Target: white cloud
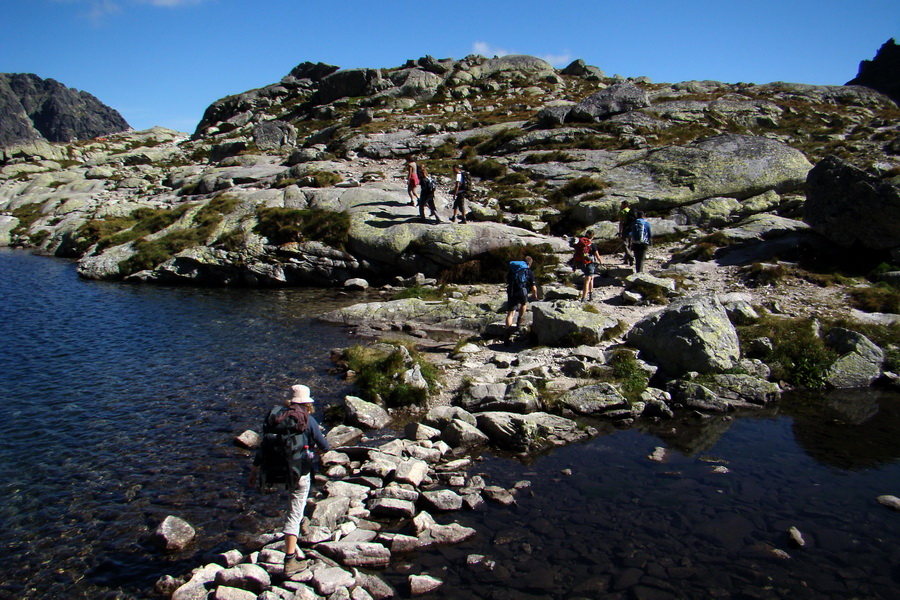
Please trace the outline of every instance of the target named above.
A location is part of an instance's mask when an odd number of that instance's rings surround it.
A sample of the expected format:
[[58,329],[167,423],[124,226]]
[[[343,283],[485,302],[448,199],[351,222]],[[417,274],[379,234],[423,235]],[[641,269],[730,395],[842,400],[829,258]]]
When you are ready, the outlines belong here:
[[96,25],[100,23],[103,19],[109,15],[116,14],[122,12],[122,8],[119,2],[115,0],[92,0],[90,3],[88,12],[86,17]]
[[558,68],[568,66],[574,59],[570,53],[564,53],[562,54],[541,55],[538,57]]
[[[486,42],[477,41],[472,44],[472,53],[479,54],[487,57],[498,56],[504,56],[514,54],[523,54],[523,52],[507,50],[503,48],[495,47]],[[570,52],[565,52],[560,54],[534,55],[546,61],[555,67],[563,67],[567,66],[574,60]]]
[[477,41],[472,44],[472,50],[474,54],[480,54],[487,57],[498,56],[503,56],[511,54],[515,54],[515,52],[511,52],[505,49],[494,47],[485,42]]

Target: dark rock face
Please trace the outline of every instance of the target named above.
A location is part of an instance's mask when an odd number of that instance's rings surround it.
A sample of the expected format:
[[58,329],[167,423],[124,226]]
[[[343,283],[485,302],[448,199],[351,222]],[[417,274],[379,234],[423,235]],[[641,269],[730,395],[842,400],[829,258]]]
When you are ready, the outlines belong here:
[[88,93],[69,88],[52,79],[43,79],[33,74],[0,74],[0,146],[41,138],[54,142],[68,142],[81,139],[87,139],[128,130],[130,126],[118,112],[104,104]]
[[807,199],[804,210],[804,221],[820,234],[842,247],[850,247],[857,243],[865,248],[876,250],[892,249],[900,245],[900,186],[891,184],[865,172],[834,156],[828,156],[817,164],[807,175]]
[[858,85],[868,87],[884,93],[900,105],[900,46],[891,38],[880,48],[874,59],[861,61],[857,76],[845,85]]

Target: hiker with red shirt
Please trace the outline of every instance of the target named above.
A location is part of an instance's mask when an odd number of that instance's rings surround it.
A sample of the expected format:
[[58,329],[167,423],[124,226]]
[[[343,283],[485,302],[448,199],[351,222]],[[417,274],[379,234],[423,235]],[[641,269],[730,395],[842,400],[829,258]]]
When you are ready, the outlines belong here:
[[587,230],[584,235],[575,242],[575,254],[573,258],[573,266],[581,269],[585,277],[580,302],[592,301],[592,293],[594,285],[594,277],[598,265],[603,263],[596,245],[592,241],[594,236],[592,230]]

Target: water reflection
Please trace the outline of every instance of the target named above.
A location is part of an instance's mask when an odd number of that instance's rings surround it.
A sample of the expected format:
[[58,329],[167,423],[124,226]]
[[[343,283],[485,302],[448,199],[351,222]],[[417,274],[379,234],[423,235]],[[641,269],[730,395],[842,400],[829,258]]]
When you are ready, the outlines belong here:
[[896,393],[867,390],[844,390],[820,394],[791,394],[782,401],[782,413],[793,418],[793,430],[796,441],[813,458],[820,463],[847,470],[870,469],[897,462],[900,457],[900,405]]

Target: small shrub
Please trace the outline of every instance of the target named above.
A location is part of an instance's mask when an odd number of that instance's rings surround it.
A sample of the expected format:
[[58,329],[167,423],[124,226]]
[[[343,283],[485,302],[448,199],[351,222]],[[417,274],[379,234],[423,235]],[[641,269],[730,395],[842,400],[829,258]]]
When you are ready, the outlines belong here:
[[634,354],[626,350],[615,350],[609,362],[612,369],[613,375],[617,381],[621,392],[632,403],[640,400],[641,394],[647,387],[649,379],[646,372],[640,366]]
[[11,232],[15,234],[24,234],[42,215],[42,204],[38,203],[30,203],[18,207],[12,211],[12,216],[19,220],[18,224]]
[[416,286],[404,288],[392,295],[393,300],[412,298],[416,298],[430,301],[439,300],[443,300],[446,296],[444,288],[440,288]]
[[740,271],[743,279],[747,285],[752,287],[773,286],[784,282],[790,274],[790,270],[782,264],[774,264],[754,263]]
[[577,159],[571,155],[561,150],[552,151],[540,154],[530,154],[525,157],[522,162],[526,164],[543,164],[553,162],[573,162]]
[[507,166],[493,159],[489,159],[481,161],[470,161],[466,166],[468,171],[473,175],[482,179],[486,179],[491,180],[499,178],[506,174]]
[[522,130],[518,128],[508,128],[500,131],[495,134],[488,140],[479,144],[476,149],[479,155],[487,155],[494,154],[498,151],[505,145],[523,134]]
[[243,230],[237,229],[236,229],[225,232],[219,236],[212,244],[213,247],[217,247],[229,252],[234,252],[240,250],[246,244],[247,238],[246,234]]
[[438,381],[436,368],[421,357],[415,347],[395,342],[389,342],[397,348],[389,352],[365,346],[355,346],[345,349],[342,356],[348,368],[356,373],[354,382],[362,398],[375,403],[381,402],[388,406],[404,406],[423,403],[427,398],[427,390],[414,388],[401,382],[400,375],[410,367],[406,362],[406,356],[410,357],[414,363],[418,365],[430,389],[433,389]]
[[137,222],[133,217],[118,217],[100,220],[91,220],[81,226],[76,233],[76,250],[81,255],[96,243],[98,252],[112,245],[111,240],[123,231],[131,229]]
[[457,146],[456,141],[452,138],[448,138],[439,146],[438,146],[431,152],[430,157],[433,159],[440,159],[455,158],[459,154],[459,150]]
[[508,185],[513,185],[526,184],[531,182],[530,176],[523,172],[514,172],[502,176],[497,181],[497,183]]
[[604,190],[609,187],[608,183],[599,179],[591,177],[580,177],[569,181],[559,188],[550,193],[548,199],[552,202],[556,204],[566,203],[571,198],[592,192]]
[[848,292],[853,306],[858,309],[867,312],[895,313],[900,313],[900,290],[884,282],[880,282],[874,286],[850,289]]
[[826,371],[837,358],[837,354],[827,347],[817,332],[819,326],[811,319],[781,319],[765,315],[753,325],[737,327],[742,346],[747,347],[753,338],[768,337],[774,345],[771,354],[764,358],[772,369],[773,378],[783,380],[795,386],[811,389],[821,389],[825,387],[824,379]]
[[155,268],[169,259],[176,254],[188,248],[201,244],[204,240],[201,230],[196,229],[188,229],[175,231],[152,241],[142,240],[137,241],[134,246],[136,253],[131,257],[119,263],[120,272],[125,275]]
[[267,238],[271,244],[280,245],[291,242],[319,241],[333,247],[343,249],[347,241],[350,225],[350,217],[348,213],[314,209],[290,209],[274,207],[261,209],[257,214],[258,223],[254,231]]

